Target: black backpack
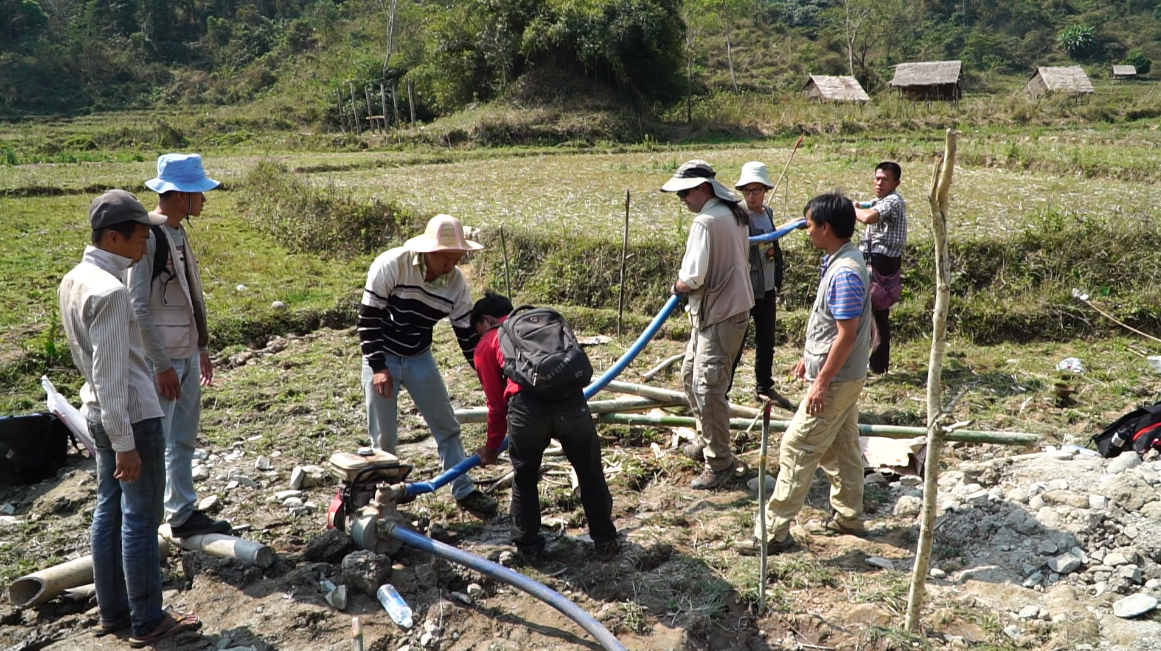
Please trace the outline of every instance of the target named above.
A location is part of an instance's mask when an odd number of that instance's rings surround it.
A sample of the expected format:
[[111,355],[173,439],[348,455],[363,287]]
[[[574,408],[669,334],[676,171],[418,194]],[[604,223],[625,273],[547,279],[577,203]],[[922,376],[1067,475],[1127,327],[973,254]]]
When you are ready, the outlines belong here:
[[19,485],[35,483],[54,476],[59,469],[65,465],[68,451],[68,440],[73,437],[67,427],[55,416],[45,413],[27,415],[0,417],[0,485]]
[[154,225],[150,227],[155,239],[156,244],[151,273],[151,282],[163,274],[168,272],[168,265],[170,256],[169,241],[164,231],[160,225]]
[[1122,416],[1092,438],[1093,442],[1100,454],[1105,458],[1117,457],[1123,450],[1130,449],[1142,455],[1153,447],[1161,448],[1161,402],[1136,409]]
[[593,376],[593,367],[565,319],[557,312],[548,308],[534,308],[528,304],[515,308],[499,327],[498,338],[504,361],[503,374],[534,395],[549,400],[563,400],[581,392]]

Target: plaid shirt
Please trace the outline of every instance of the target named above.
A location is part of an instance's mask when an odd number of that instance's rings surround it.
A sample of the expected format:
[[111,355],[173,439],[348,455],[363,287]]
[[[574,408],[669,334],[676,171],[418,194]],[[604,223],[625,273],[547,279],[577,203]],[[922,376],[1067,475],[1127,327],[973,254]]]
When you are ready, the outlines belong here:
[[907,235],[906,203],[896,190],[884,197],[876,200],[870,208],[879,212],[879,221],[866,227],[864,237],[860,248],[866,256],[874,253],[894,258],[901,258]]

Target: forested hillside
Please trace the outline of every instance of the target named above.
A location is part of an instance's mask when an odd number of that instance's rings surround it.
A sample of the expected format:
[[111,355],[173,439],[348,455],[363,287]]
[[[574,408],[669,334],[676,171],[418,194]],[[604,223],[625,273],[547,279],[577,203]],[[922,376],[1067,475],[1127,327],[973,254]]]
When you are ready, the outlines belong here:
[[[0,116],[67,115],[112,109],[262,102],[297,123],[322,126],[339,124],[336,92],[348,96],[353,82],[357,102],[365,102],[364,88],[394,90],[399,115],[426,120],[518,92],[522,103],[561,100],[545,91],[562,85],[651,112],[678,104],[688,96],[726,90],[769,92],[797,91],[807,73],[855,74],[872,93],[883,89],[892,65],[905,60],[960,58],[968,74],[983,83],[994,76],[1026,74],[1033,66],[1076,61],[1105,77],[1109,63],[1130,62],[1147,74],[1152,60],[1161,57],[1161,0],[439,0],[0,0]],[[531,72],[541,83],[520,86]]]

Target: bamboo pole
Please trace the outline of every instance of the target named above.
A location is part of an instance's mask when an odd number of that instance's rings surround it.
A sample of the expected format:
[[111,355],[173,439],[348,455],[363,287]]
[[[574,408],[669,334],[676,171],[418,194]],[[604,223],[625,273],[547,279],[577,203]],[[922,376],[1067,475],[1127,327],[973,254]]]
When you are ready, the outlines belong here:
[[685,358],[685,352],[667,358],[651,369],[642,374],[642,379],[649,380],[676,362]]
[[[589,413],[598,414],[620,412],[646,411],[656,408],[678,406],[679,402],[655,400],[644,398],[619,398],[621,399],[588,401]],[[453,413],[460,424],[476,423],[486,423],[488,411],[487,407],[475,407],[477,408],[456,409]]]
[[760,450],[758,484],[758,508],[760,552],[758,594],[759,600],[758,614],[760,618],[764,615],[766,603],[765,588],[768,572],[768,552],[767,548],[768,536],[765,513],[766,503],[766,485],[767,469],[766,462],[769,436],[771,428],[771,402],[767,398],[762,411],[762,424]]
[[941,375],[946,346],[946,326],[950,297],[949,283],[950,269],[947,235],[947,210],[955,163],[957,134],[952,128],[946,131],[945,151],[941,159],[936,162],[929,200],[932,213],[932,227],[935,245],[936,292],[933,316],[933,329],[927,386],[927,445],[924,478],[924,493],[917,553],[911,579],[905,623],[906,630],[914,633],[918,631],[933,538],[937,503],[939,466],[942,444],[952,436],[944,432],[938,421],[943,417],[941,406]]
[[343,101],[341,89],[336,89],[336,95],[338,100],[337,105],[338,112],[337,117],[340,130],[345,134],[346,130],[345,125],[345,115],[343,109]]
[[385,87],[381,82],[379,91],[382,119],[382,130],[385,135],[387,132],[387,117],[388,115],[386,107],[386,92]]
[[364,84],[364,91],[366,106],[369,133],[374,133],[376,130],[376,124],[373,117],[373,113],[369,87],[368,85]]
[[362,132],[353,81],[349,81],[349,88],[351,103],[351,113],[354,124],[356,135],[361,135]]
[[627,255],[628,254],[630,205],[631,197],[630,190],[626,189],[625,202],[625,213],[619,284],[619,302],[617,322],[617,336],[620,337],[622,333],[623,317],[625,298],[625,279]]
[[413,83],[409,81],[407,84],[408,99],[411,119],[411,125],[413,129],[416,125],[416,118],[415,103],[413,89]]
[[[1040,435],[1022,432],[998,432],[974,430],[957,430],[943,435],[944,441],[984,444],[1009,445],[1019,447],[1033,446],[1040,441]],[[645,414],[629,414],[609,411],[598,414],[598,423],[662,427],[693,427],[696,419],[688,416],[653,416]],[[911,439],[925,436],[926,428],[868,424],[858,424],[859,436],[898,439]],[[729,422],[730,430],[746,430],[750,428],[753,421],[747,418],[731,418]],[[771,431],[784,432],[792,421],[772,420],[770,424]]]
[[[645,385],[615,381],[611,381],[604,389],[614,393],[622,393],[640,396],[661,401],[667,401],[682,405],[688,406],[688,399],[684,393],[676,391]],[[729,408],[731,416],[755,418],[759,416],[761,410],[754,408],[730,403]]]
[[511,301],[513,298],[512,291],[510,282],[509,263],[505,234],[504,235],[503,223],[499,227],[499,234],[501,243],[504,274],[506,295]]

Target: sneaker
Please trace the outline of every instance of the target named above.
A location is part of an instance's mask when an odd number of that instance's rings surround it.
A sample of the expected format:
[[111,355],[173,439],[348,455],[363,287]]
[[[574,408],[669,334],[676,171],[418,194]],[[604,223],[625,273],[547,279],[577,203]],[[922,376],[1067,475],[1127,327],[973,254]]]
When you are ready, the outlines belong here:
[[686,457],[695,461],[702,462],[704,461],[704,450],[702,445],[698,443],[690,443],[682,446],[682,452]]
[[[760,555],[761,551],[761,542],[757,537],[751,536],[748,538],[735,542],[733,546],[738,553],[742,555]],[[767,542],[766,546],[767,554],[778,554],[788,551],[797,547],[797,542],[791,535],[787,535],[787,537],[781,541],[772,540]]]
[[463,498],[456,498],[457,504],[463,509],[480,516],[489,517],[494,516],[497,512],[498,504],[495,499],[488,496],[479,490],[474,490]]
[[600,560],[607,561],[618,555],[621,549],[621,540],[618,538],[611,540],[598,542],[594,543],[594,555]]
[[707,490],[715,488],[736,475],[739,476],[744,475],[748,468],[745,463],[735,460],[731,465],[719,471],[715,471],[707,467],[700,475],[691,482],[691,487],[700,490]]
[[214,520],[203,512],[195,510],[181,525],[171,526],[172,535],[176,538],[184,538],[197,535],[212,534],[229,534],[233,529],[227,520]]

